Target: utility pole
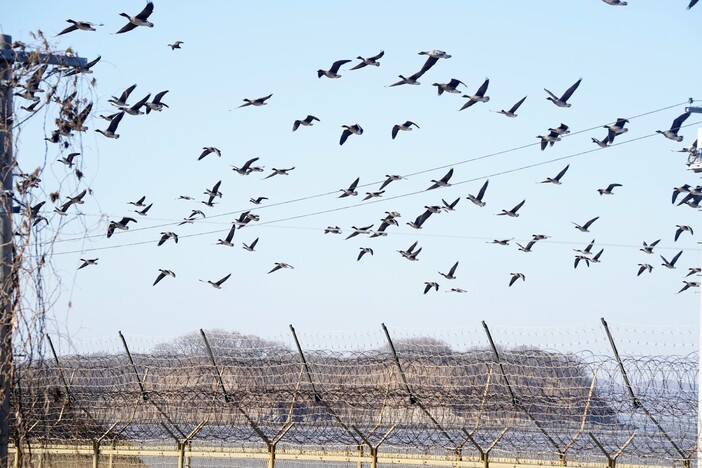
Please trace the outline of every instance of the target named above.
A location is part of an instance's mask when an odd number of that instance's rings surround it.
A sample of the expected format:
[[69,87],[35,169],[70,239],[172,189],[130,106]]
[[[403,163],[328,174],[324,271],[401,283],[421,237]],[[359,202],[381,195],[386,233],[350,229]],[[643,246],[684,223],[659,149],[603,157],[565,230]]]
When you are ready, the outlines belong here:
[[13,71],[13,63],[31,63],[53,65],[62,65],[70,67],[85,67],[87,62],[84,58],[51,54],[38,54],[12,50],[12,36],[0,34],[0,184],[5,195],[0,198],[0,468],[6,468],[8,464],[8,451],[10,440],[10,426],[9,421],[12,409],[11,402],[13,380],[13,328],[15,320],[13,313],[13,302],[15,295],[16,278],[13,272],[14,240],[12,225],[13,197],[8,195],[13,191],[12,172],[14,168],[12,131],[13,125],[13,108],[12,101],[14,88]]

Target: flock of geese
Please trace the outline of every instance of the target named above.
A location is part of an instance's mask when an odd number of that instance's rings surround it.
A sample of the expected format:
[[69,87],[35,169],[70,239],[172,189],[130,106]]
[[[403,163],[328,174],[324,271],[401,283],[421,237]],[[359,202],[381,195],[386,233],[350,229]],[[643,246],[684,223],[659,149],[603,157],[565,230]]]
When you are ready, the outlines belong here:
[[[135,83],[108,101],[116,110],[112,114],[98,116],[108,122],[107,128],[95,130],[110,139],[119,139],[118,128],[125,115],[135,116],[162,111],[170,107],[163,101],[168,89],[130,103],[131,94],[137,88]],[[46,140],[61,144],[74,133],[86,130],[85,122],[92,113],[92,103],[79,110],[73,95],[61,101],[60,117],[56,119],[57,127]],[[440,97],[444,93],[461,94],[465,101],[459,110],[463,111],[477,104],[490,102],[488,92],[490,80],[486,79],[473,94],[464,94],[458,88],[467,86],[461,81],[454,78],[445,83],[432,83]],[[375,230],[375,223],[360,227],[352,226],[345,240],[361,236],[373,238],[387,235],[388,229],[399,227],[400,212],[386,211]],[[400,80],[386,86],[420,85],[420,79],[441,60],[451,59],[451,55],[440,49],[418,52],[426,58],[419,71],[408,75],[398,75]],[[455,211],[461,197],[450,202],[442,199],[442,205],[426,205],[416,217],[404,224],[415,230],[422,229],[433,215]],[[42,65],[26,82],[17,84],[24,90],[16,95],[33,102],[24,110],[35,111],[34,105],[38,102],[39,85],[47,68]],[[680,194],[685,194],[677,204],[699,209],[702,202],[702,186],[685,185],[674,188],[672,200],[673,205]],[[217,240],[217,245],[234,248],[236,231],[260,220],[259,216],[249,210],[242,213],[231,225],[225,238]],[[129,21],[115,34],[125,33],[140,27],[153,28],[149,19],[154,11],[154,3],[148,2],[143,10],[134,16],[119,13]],[[575,249],[573,267],[601,263],[605,248],[596,251],[594,238],[584,249]],[[611,145],[616,137],[628,131],[628,119],[618,118],[613,124],[605,125],[606,135],[601,139],[592,138],[592,142],[603,148]],[[545,88],[546,99],[558,107],[566,109],[572,106],[571,99],[583,81],[581,77],[559,95]],[[542,151],[562,140],[571,130],[562,122],[558,127],[549,128],[547,133],[537,136]],[[340,79],[345,65],[352,63],[351,59],[335,60],[328,69],[317,69],[318,79]],[[669,129],[656,131],[668,139],[679,143],[684,138],[677,134],[690,113],[685,112],[673,120]],[[106,234],[108,239],[118,231],[125,231],[138,222],[134,216],[128,215],[109,222]],[[199,202],[206,207],[213,207],[222,196],[221,180],[204,190],[205,199]],[[231,169],[244,177],[265,170],[257,164],[259,157],[254,157]],[[360,123],[342,125],[339,145],[344,145],[350,137],[361,137],[364,131]],[[70,25],[56,35],[58,36],[77,31],[95,31],[98,24],[83,21],[67,20]],[[380,66],[384,50],[375,55],[355,58],[360,61],[347,71]],[[465,198],[480,209],[485,207],[489,180],[485,180],[475,195],[469,193]],[[389,183],[403,179],[402,175],[388,174],[377,190],[366,192],[363,200],[382,197]],[[407,249],[397,251],[406,261],[417,262],[422,249],[415,240]],[[432,180],[426,191],[450,187],[454,171],[452,167],[442,178]],[[421,128],[415,122],[409,120],[392,126],[390,137],[395,140],[399,133]],[[86,189],[54,209],[56,213],[64,215],[73,204],[82,204]],[[272,97],[272,93],[262,97],[244,99],[239,108],[267,106]],[[531,253],[538,242],[550,238],[544,234],[536,234],[524,245],[516,243],[520,252]],[[321,120],[313,114],[292,122],[292,131],[312,126]],[[522,199],[509,209],[503,208],[494,215],[517,218],[527,199]],[[142,217],[147,216],[151,206],[143,195],[139,200],[127,202],[137,208],[133,212]],[[340,191],[339,199],[358,196],[359,177]],[[178,233],[164,230],[155,242],[159,247],[168,242],[178,243]],[[205,146],[196,157],[198,161],[208,157],[222,157],[222,152],[214,146]],[[501,109],[498,113],[510,118],[517,118],[517,112],[528,97],[524,96],[508,110]],[[566,166],[554,176],[545,178],[541,183],[560,185],[570,166]],[[207,215],[202,210],[195,209],[177,225],[191,224]],[[527,280],[524,272],[510,272],[505,282],[508,287]],[[455,261],[446,272],[437,273],[447,281],[456,281],[459,262]],[[174,271],[164,268],[158,270],[153,286],[177,275]],[[578,231],[587,233],[600,216],[596,216],[581,223],[571,222]],[[43,202],[31,208],[33,224],[47,220],[41,213]],[[274,168],[263,180],[278,176],[288,176],[294,167]],[[682,250],[669,260],[661,255],[661,266],[674,270]],[[230,273],[216,280],[199,280],[219,290],[230,277]],[[294,269],[291,264],[276,261],[267,274]],[[440,283],[434,279],[424,282],[423,294],[440,290]],[[613,195],[622,184],[612,183],[596,191],[601,195]],[[373,247],[360,246],[356,261],[374,256]],[[678,225],[674,235],[674,242],[684,233],[695,234],[690,226]],[[78,153],[71,153],[58,161],[72,169]],[[648,244],[644,240],[641,252],[652,256],[659,239]],[[636,276],[652,272],[654,265],[639,262]],[[699,282],[685,279],[679,293],[700,286]],[[31,187],[34,182],[28,174],[20,174],[20,187]],[[80,269],[98,265],[98,258],[81,259]],[[99,58],[80,70],[67,70],[65,74],[88,73]],[[343,231],[339,226],[327,226],[323,234],[341,235]],[[507,247],[513,239],[494,239],[488,243]],[[246,251],[255,252],[258,240],[241,246]],[[259,196],[249,199],[252,204],[259,205],[267,201],[266,197]],[[466,289],[459,286],[447,288],[445,292],[466,293]],[[184,41],[177,41],[167,45],[173,50],[180,49]],[[627,5],[621,0],[602,0],[611,5]],[[691,268],[686,277],[700,274],[700,268]],[[199,201],[192,197],[182,194],[179,199]],[[685,151],[696,152],[698,147],[694,144]],[[692,0],[687,8],[692,8],[698,0]]]

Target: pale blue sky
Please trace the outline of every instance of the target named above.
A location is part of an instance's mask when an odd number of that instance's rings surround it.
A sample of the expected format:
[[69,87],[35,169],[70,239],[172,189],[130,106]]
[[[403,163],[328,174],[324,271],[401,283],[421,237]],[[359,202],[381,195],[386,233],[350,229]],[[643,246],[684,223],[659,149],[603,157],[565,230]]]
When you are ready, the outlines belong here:
[[[690,97],[699,98],[701,67],[698,50],[701,8],[686,11],[686,1],[631,0],[626,7],[611,7],[600,0],[473,2],[199,2],[157,1],[151,19],[156,27],[114,35],[125,22],[118,12],[138,13],[145,2],[41,2],[30,10],[16,1],[6,6],[0,30],[30,44],[29,32],[40,28],[51,39],[73,19],[105,24],[95,32],[76,31],[52,40],[59,51],[71,46],[79,56],[103,59],[93,68],[96,87],[82,86],[82,94],[94,101],[95,117],[73,142],[82,159],[85,185],[93,191],[54,247],[55,276],[48,278],[52,315],[49,330],[79,338],[126,333],[169,337],[209,327],[265,335],[293,324],[300,330],[348,330],[386,325],[409,328],[473,327],[481,322],[519,327],[593,325],[603,316],[611,322],[685,326],[698,325],[700,297],[694,289],[677,295],[689,267],[700,265],[698,210],[670,205],[673,186],[698,184],[700,177],[685,170],[685,155],[672,152],[692,143],[702,116],[691,116],[680,144],[651,133],[669,128]],[[16,152],[23,170],[30,171],[46,158],[45,189],[69,196],[80,190],[58,162],[59,147],[44,142],[43,114],[23,129]],[[165,111],[142,116],[125,116],[119,128],[120,140],[107,140],[92,129],[107,127],[96,115],[114,111],[106,99],[137,83],[130,101],[168,89]],[[490,101],[458,112],[465,100],[458,95],[438,95],[431,83],[460,79],[472,95],[488,76]],[[349,71],[357,60],[341,68],[341,79],[317,78],[316,71],[337,60],[374,55],[384,49],[380,67]],[[389,210],[401,212],[400,226],[388,228],[388,237],[345,239],[353,226],[376,225]],[[387,86],[420,69],[425,59],[418,51],[443,49],[453,57],[439,62],[414,86]],[[615,141],[622,144],[598,151],[591,139],[605,136],[602,126],[620,117],[630,117],[629,132]],[[239,213],[250,208],[261,220],[235,232],[235,248],[215,245]],[[433,215],[419,232],[406,225],[428,206],[462,197],[455,212]],[[575,134],[540,152],[536,136],[564,122]],[[582,249],[595,238],[594,252],[604,248],[601,263],[573,269],[574,249]],[[583,77],[566,110],[547,102],[544,87],[558,94]],[[383,198],[362,202],[364,192],[377,190],[386,174],[417,174],[388,185]],[[109,220],[134,215],[139,224],[106,240],[105,234]],[[202,206],[203,191],[221,179],[222,200],[213,208]],[[267,170],[242,177],[230,169],[253,157]],[[338,145],[342,124],[360,123],[366,132]],[[147,217],[136,216],[128,203],[144,195],[154,204]],[[391,126],[411,119],[422,127],[390,139]],[[490,180],[483,209],[464,198],[476,193],[486,178]],[[409,262],[396,253],[418,240],[419,262]],[[452,187],[423,191],[453,167]],[[491,112],[507,108],[526,95],[516,120]],[[193,209],[202,209],[209,217],[190,225],[176,226]],[[550,235],[526,254],[516,248],[537,233]],[[315,114],[321,121],[292,133],[292,121]],[[659,253],[668,258],[683,249],[676,271],[662,268]],[[360,177],[359,197],[336,198],[356,177]],[[238,108],[243,100],[272,94],[267,106]],[[156,246],[161,231],[177,231],[181,242]],[[518,219],[494,216],[526,199]],[[558,172],[570,163],[560,186],[537,183]],[[696,232],[673,242],[676,224],[692,225]],[[289,176],[262,180],[274,168],[295,166]],[[219,291],[197,280],[216,280],[231,272],[232,276]],[[196,161],[204,146],[218,146],[223,154]],[[661,238],[653,256],[639,252],[640,244]],[[151,287],[160,267],[178,274]],[[614,196],[599,196],[596,189],[621,182]],[[572,228],[599,215],[589,234]],[[638,262],[654,264],[653,273],[636,276]],[[455,281],[438,276],[459,260]],[[296,268],[267,274],[275,262],[287,262]],[[508,287],[511,272],[524,272],[527,280]],[[97,258],[99,264],[77,271],[81,258]],[[515,238],[509,247],[486,244],[494,238]],[[423,294],[425,281],[438,281],[441,289]],[[360,247],[372,247],[375,254],[356,261]],[[342,236],[323,233],[325,226],[341,226]],[[247,200],[258,195],[270,198],[257,208]],[[260,237],[255,253],[240,247]],[[167,43],[183,40],[182,50],[171,51]],[[465,288],[466,294],[447,293],[453,287]],[[175,200],[186,193],[199,201]],[[46,116],[49,133],[54,113]]]

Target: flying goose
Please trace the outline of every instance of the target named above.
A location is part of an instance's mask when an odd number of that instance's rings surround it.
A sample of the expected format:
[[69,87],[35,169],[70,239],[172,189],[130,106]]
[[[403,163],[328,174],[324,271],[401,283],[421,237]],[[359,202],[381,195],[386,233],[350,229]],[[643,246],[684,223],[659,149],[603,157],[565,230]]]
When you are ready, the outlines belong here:
[[522,273],[516,272],[512,272],[514,273],[510,273],[511,277],[509,284],[510,288],[518,279],[523,279],[521,280],[525,281],[525,275]]
[[147,213],[153,205],[153,203],[151,203],[143,208],[142,210],[134,210],[134,212],[142,216],[146,216],[147,214]]
[[170,107],[161,101],[164,95],[170,91],[166,90],[156,94],[151,102],[145,102],[146,108],[146,113],[149,114],[151,110],[161,112],[164,107]]
[[161,232],[162,235],[158,242],[157,246],[161,246],[162,245],[169,239],[173,239],[173,240],[177,245],[178,241],[178,236],[176,233],[169,231],[165,231],[167,232]]
[[207,189],[202,193],[209,196],[210,200],[210,203],[216,197],[221,198],[222,194],[219,190],[219,188],[221,184],[221,180],[220,180],[211,188],[213,189]]
[[661,254],[660,258],[665,262],[661,265],[669,269],[675,269],[675,264],[681,255],[682,254],[682,250],[681,250],[669,261],[664,257]]
[[414,251],[414,249],[417,245],[418,241],[415,241],[414,243],[410,245],[410,247],[405,250],[398,250],[399,253],[405,258],[409,259],[412,255]]
[[405,123],[401,124],[397,124],[393,126],[391,134],[393,140],[395,139],[397,135],[400,130],[405,131],[410,131],[412,130],[412,126],[414,126],[419,129],[420,127],[415,123],[411,121],[406,121]]
[[489,181],[489,179],[485,181],[485,182],[479,191],[477,196],[474,196],[470,194],[466,198],[470,200],[471,202],[480,207],[484,207],[486,203],[481,199],[484,197]]
[[172,50],[179,49],[181,49],[181,44],[185,43],[184,42],[179,40],[177,40],[173,43],[168,45]]
[[567,101],[578,87],[583,79],[579,78],[571,87],[566,90],[560,98],[553,94],[552,92],[545,88],[544,89],[550,96],[546,98],[554,104],[559,107],[571,107],[571,103],[567,103]]
[[554,128],[550,128],[548,129],[549,131],[557,134],[558,135],[565,135],[570,133],[569,126],[563,123],[561,123],[558,127]]
[[625,124],[630,122],[624,118],[618,118],[614,124],[603,126],[608,129],[607,139],[609,143],[613,143],[615,136],[628,132],[628,128],[625,128]]
[[371,257],[373,254],[373,249],[368,247],[360,247],[360,251],[358,257],[357,256],[357,261],[361,261],[360,260],[366,253],[370,253]]
[[600,258],[604,251],[604,248],[603,248],[593,256],[590,260],[593,263],[600,263]]
[[616,6],[626,6],[627,4],[627,2],[622,0],[602,0],[609,5]]
[[681,126],[690,115],[691,114],[689,111],[682,114],[675,119],[674,120],[669,130],[662,131],[657,129],[656,132],[661,134],[667,138],[674,141],[680,142],[683,140],[683,136],[679,136],[678,132]]
[[280,169],[272,168],[273,172],[266,177],[265,176],[264,180],[272,177],[278,175],[289,175],[289,171],[291,171],[295,169],[295,167],[291,167],[291,168]]
[[562,185],[561,184],[560,180],[567,171],[569,168],[569,164],[564,168],[554,177],[547,177],[546,180],[541,181],[540,183],[550,183],[558,185]]
[[[74,31],[78,30],[87,31],[96,31],[95,27],[96,25],[92,23],[84,21],[77,21],[71,19],[65,20],[72,25],[67,27],[56,35],[56,37]],[[102,26],[101,24],[96,26]]]
[[601,195],[613,195],[613,189],[617,187],[621,187],[623,185],[618,183],[617,183],[613,183],[608,185],[605,189],[598,189],[597,192]]
[[236,224],[232,224],[232,225],[225,239],[218,239],[217,244],[218,245],[222,245],[226,246],[233,247],[234,245],[232,241],[235,233],[236,228]]
[[550,236],[542,234],[532,234],[532,239],[535,240],[544,240],[550,238]]
[[268,198],[263,196],[260,196],[256,198],[250,198],[250,200],[249,201],[254,204],[259,205],[261,204],[263,200],[268,200]]
[[453,202],[449,203],[442,199],[443,206],[442,209],[447,212],[454,211],[456,206],[460,200],[460,197],[456,198]]
[[334,79],[342,77],[338,73],[340,67],[345,64],[351,62],[351,60],[339,60],[334,62],[329,70],[325,70],[319,69],[317,72],[319,79],[323,76]]
[[433,288],[434,289],[437,291],[439,290],[439,284],[436,282],[431,281],[429,282],[425,282],[424,294],[425,294]]
[[232,166],[233,170],[240,174],[241,175],[247,175],[253,172],[253,167],[252,169],[251,164],[260,159],[259,157],[255,157],[246,161],[242,167],[240,167]]
[[328,226],[328,227],[324,229],[324,234],[332,233],[333,234],[341,234],[342,232],[340,227],[338,226]]
[[294,269],[294,267],[286,263],[280,262],[276,262],[275,265],[268,273],[269,274],[278,270],[285,268],[290,269]]
[[523,200],[510,210],[504,210],[503,208],[501,213],[497,213],[497,215],[506,215],[510,217],[518,217],[519,215],[520,214],[516,212],[524,205],[525,201],[526,200]]
[[586,247],[585,249],[573,249],[574,251],[579,253],[583,255],[591,255],[592,248],[594,247],[595,239],[593,239]]
[[514,239],[512,238],[510,239],[495,239],[491,241],[486,241],[486,243],[495,244],[504,246],[508,246],[510,241]]
[[358,195],[356,188],[359,182],[360,178],[360,177],[354,180],[347,189],[341,189],[339,190],[343,193],[337,198],[341,198]]
[[362,61],[349,70],[355,70],[369,66],[378,66],[381,64],[377,61],[384,56],[384,51],[381,50],[377,55],[370,57],[366,58],[359,56],[356,58]]
[[128,217],[124,217],[119,221],[111,221],[108,226],[107,237],[110,238],[114,232],[115,229],[125,230],[129,230],[128,223],[131,222],[138,222],[133,218]]
[[690,0],[690,1],[687,7],[688,10],[695,6],[698,2],[700,0]]
[[425,221],[431,216],[432,212],[433,211],[427,210],[424,213],[416,217],[417,218],[413,221],[405,223],[415,229],[421,229]]
[[399,175],[386,175],[386,179],[381,185],[379,189],[379,190],[383,190],[385,187],[393,181],[405,179],[405,178]]
[[640,276],[644,271],[648,271],[650,273],[652,272],[653,266],[649,264],[645,263],[640,263],[639,265],[638,263],[639,269],[637,273],[637,276]]
[[694,235],[693,229],[689,226],[685,225],[676,225],[677,229],[675,233],[674,240],[675,241],[677,241],[680,235],[684,232],[690,232],[690,234]]
[[[133,84],[124,91],[122,93],[119,98],[113,96],[107,101],[116,107],[122,110],[129,107],[127,100],[132,91],[136,88],[137,84]],[[113,116],[117,116],[114,113]],[[113,120],[111,118],[107,120]]]
[[552,130],[549,134],[545,135],[537,135],[537,138],[541,139],[540,145],[542,152],[546,147],[548,145],[553,146],[554,142],[561,141],[561,138],[559,134]]
[[593,222],[594,223],[598,218],[599,220],[599,216],[598,216],[589,220],[584,224],[582,226],[574,222],[571,222],[576,226],[574,227],[582,232],[589,232],[589,228]]
[[159,269],[159,274],[156,278],[152,286],[154,286],[167,276],[176,277],[176,275],[173,271],[166,269]]
[[489,85],[489,79],[487,77],[483,83],[476,92],[475,95],[463,95],[462,97],[470,99],[458,110],[463,110],[469,107],[478,102],[487,102],[490,100],[489,96],[485,96],[485,94]]
[[123,111],[110,121],[107,130],[96,129],[96,131],[108,138],[118,139],[120,135],[116,133],[117,128],[123,117],[125,112]]
[[318,118],[312,115],[306,115],[308,116],[304,119],[300,120],[295,120],[293,124],[292,130],[293,132],[297,130],[298,129],[300,125],[305,126],[312,126],[315,120],[316,121],[320,121]]
[[449,181],[453,174],[453,168],[451,168],[440,180],[436,180],[432,179],[433,185],[426,189],[427,190],[436,189],[434,188],[443,187],[449,187],[451,184],[447,181]]
[[145,200],[145,196],[143,196],[136,201],[135,202],[133,201],[128,202],[128,204],[134,205],[136,207],[142,207],[146,206],[144,202]]
[[238,107],[240,108],[242,107],[253,106],[259,106],[268,105],[265,101],[269,99],[274,94],[270,94],[264,97],[253,99],[247,99],[249,98],[242,99],[246,102]]
[[679,290],[677,294],[678,294],[692,287],[698,287],[700,286],[700,282],[695,282],[683,280],[684,286]]
[[358,228],[360,227],[353,226],[351,227],[355,230],[344,240],[347,240],[360,234],[369,234],[370,229],[372,228],[374,224],[371,224],[371,225],[363,227]]
[[532,251],[532,247],[536,244],[537,240],[530,240],[525,247],[520,244],[518,242],[517,244],[519,248],[517,249],[519,250],[526,253],[531,253]]
[[458,85],[462,84],[466,86],[463,82],[457,79],[453,78],[447,83],[433,83],[432,86],[437,86],[437,91],[439,96],[446,92],[451,93],[458,94],[461,92],[457,89]]
[[420,70],[420,71],[412,75],[406,77],[402,75],[398,75],[401,80],[389,85],[389,87],[393,87],[406,84],[411,85],[420,85],[420,82],[417,80],[424,74],[424,70]]
[[127,114],[134,115],[142,115],[145,113],[140,110],[143,105],[144,107],[152,94],[147,94],[145,97],[138,101],[130,107],[124,107],[123,109]]
[[154,7],[153,2],[149,1],[145,7],[141,12],[134,16],[130,16],[125,13],[121,13],[118,15],[128,18],[129,22],[119,30],[116,34],[118,34],[130,31],[134,29],[138,26],[153,27],[153,23],[150,22],[146,19],[152,14]]
[[97,265],[97,260],[98,262],[99,258],[89,259],[81,259],[83,258],[79,259],[83,262],[78,268],[78,270],[79,270],[88,266],[95,265]]
[[384,195],[384,190],[380,190],[382,191],[366,192],[366,196],[364,197],[362,201],[364,201],[368,200],[372,198],[382,197],[383,193]]
[[200,280],[201,282],[205,282],[210,284],[211,285],[216,289],[221,289],[221,285],[226,281],[228,280],[231,275],[231,273],[225,276],[219,280],[215,282],[214,282],[210,280],[204,281],[206,280]]
[[254,252],[259,239],[260,238],[256,238],[254,241],[247,245],[246,243],[243,243],[243,249],[250,252]]
[[363,128],[358,124],[354,124],[352,125],[342,125],[343,131],[341,135],[339,144],[342,146],[349,136],[353,134],[358,135],[363,135]]
[[502,110],[501,110],[497,112],[501,114],[512,118],[517,117],[516,111],[517,111],[519,107],[520,107],[527,97],[528,96],[525,96],[513,105],[508,111]]
[[442,50],[438,50],[434,49],[436,50],[424,51],[417,53],[420,55],[426,55],[430,57],[431,58],[444,58],[446,59],[451,58],[451,55]]
[[590,264],[590,258],[584,255],[577,255],[575,256],[574,265],[574,269],[577,269],[577,267],[580,262],[580,261],[584,261],[589,268]]
[[686,276],[687,277],[688,277],[692,275],[700,275],[701,272],[702,274],[702,268],[698,267],[691,267],[687,269],[690,270]]
[[89,62],[84,66],[76,66],[72,68],[67,72],[66,72],[64,76],[71,76],[79,74],[79,73],[88,74],[92,73],[91,68],[101,60],[101,56],[98,57]]
[[643,243],[643,247],[639,250],[647,254],[652,254],[653,252],[653,248],[659,243],[661,239],[659,239],[649,244],[647,244],[644,240]]
[[202,152],[198,158],[198,161],[202,159],[208,155],[214,152],[217,156],[221,157],[221,152],[218,148],[211,146],[208,147],[203,147],[203,151]]
[[674,204],[678,195],[681,193],[689,192],[691,187],[689,184],[685,184],[679,187],[674,187],[672,195],[672,203]]
[[455,272],[459,263],[458,260],[450,269],[448,273],[437,272],[441,275],[447,279],[450,280],[456,279]]
[[606,135],[602,140],[592,137],[590,140],[601,148],[605,148],[609,146],[610,141],[609,139],[609,135]]

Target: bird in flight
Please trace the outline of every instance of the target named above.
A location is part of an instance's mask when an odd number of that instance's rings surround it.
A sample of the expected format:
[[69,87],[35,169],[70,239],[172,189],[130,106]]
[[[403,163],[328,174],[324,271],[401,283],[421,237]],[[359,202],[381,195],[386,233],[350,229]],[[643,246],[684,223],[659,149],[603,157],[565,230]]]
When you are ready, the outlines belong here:
[[172,50],[179,49],[181,49],[181,44],[182,44],[185,42],[178,40],[173,43],[168,45]]
[[95,130],[108,138],[117,139],[121,136],[116,133],[117,128],[123,117],[125,112],[123,111],[116,115],[110,122],[106,130],[98,129]]
[[393,140],[395,139],[397,135],[400,130],[405,131],[411,131],[413,126],[419,129],[420,128],[417,124],[409,120],[402,124],[397,124],[393,126],[391,134]]
[[254,171],[254,170],[255,169],[250,166],[259,159],[259,157],[255,157],[246,161],[242,167],[240,167],[232,166],[233,170],[237,172],[241,175],[247,175]]
[[558,97],[552,93],[552,92],[545,88],[544,89],[550,96],[546,98],[559,107],[571,107],[571,104],[566,101],[572,96],[572,95],[581,83],[582,77],[569,88],[565,91],[561,97]]
[[257,238],[250,244],[243,243],[243,249],[250,252],[254,252],[259,239],[260,238]]
[[369,66],[375,66],[377,67],[381,64],[377,61],[384,56],[384,51],[381,50],[378,54],[371,57],[366,58],[359,56],[356,58],[362,61],[349,70],[355,70]]
[[360,247],[360,251],[358,257],[357,256],[357,261],[361,261],[359,260],[367,253],[369,253],[372,257],[373,253],[373,249],[368,247]]
[[231,273],[225,276],[219,280],[215,282],[214,282],[210,280],[204,281],[206,280],[200,280],[201,282],[205,282],[210,284],[211,285],[216,289],[221,289],[222,284],[228,280],[231,275]]
[[681,255],[682,254],[682,250],[681,250],[669,261],[664,257],[661,254],[660,258],[665,262],[661,265],[669,269],[675,269],[675,264]]
[[691,114],[689,111],[682,114],[675,119],[674,120],[669,130],[662,131],[657,129],[656,132],[661,134],[667,138],[674,141],[680,142],[683,140],[683,136],[679,136],[678,133],[681,126],[690,115]]
[[435,289],[437,292],[439,289],[439,284],[436,282],[431,281],[429,282],[425,282],[424,294],[427,294],[431,289]]
[[269,274],[281,269],[285,268],[290,269],[294,269],[294,267],[286,263],[280,262],[276,262],[275,265],[268,273]]
[[221,157],[221,152],[218,148],[211,146],[207,147],[203,147],[203,150],[199,157],[198,156],[198,161],[203,159],[203,158],[212,153],[215,153],[217,156]]
[[297,130],[300,126],[300,125],[305,126],[312,126],[315,120],[316,121],[320,121],[318,118],[312,115],[306,115],[308,116],[304,119],[300,120],[295,120],[293,124],[292,130],[293,132]]
[[328,78],[336,79],[342,77],[338,73],[340,67],[345,64],[351,62],[351,60],[339,60],[334,62],[329,70],[325,70],[319,69],[317,72],[319,78],[325,76]]
[[127,18],[130,21],[115,34],[119,34],[130,31],[134,29],[139,26],[149,27],[150,28],[154,26],[150,21],[149,23],[148,18],[153,12],[154,7],[153,2],[149,1],[142,11],[135,16],[131,16],[125,13],[120,13],[119,15]]
[[692,227],[685,225],[676,225],[677,229],[675,233],[674,240],[675,241],[677,241],[680,236],[683,232],[690,232],[690,234],[694,235],[694,233]]
[[628,128],[625,128],[625,124],[630,122],[624,118],[618,118],[614,124],[603,126],[608,129],[607,140],[610,144],[613,142],[615,137],[621,134],[628,132]]
[[517,272],[510,273],[511,277],[509,283],[509,287],[510,287],[519,279],[520,279],[525,282],[525,275],[522,273],[518,272]]
[[509,210],[504,210],[503,208],[501,213],[497,213],[497,215],[505,215],[511,217],[518,217],[519,215],[520,214],[516,212],[524,205],[525,201],[526,200],[522,200],[521,202],[516,205],[516,206]]
[[639,250],[647,254],[652,254],[653,252],[653,248],[659,243],[661,239],[659,239],[649,244],[647,244],[644,240],[643,243],[643,247]]
[[218,239],[217,244],[218,245],[222,245],[231,247],[234,245],[232,241],[235,233],[236,228],[236,224],[232,224],[228,233],[225,239]]
[[485,96],[485,94],[489,85],[489,79],[486,78],[482,85],[479,88],[474,95],[463,95],[464,98],[468,98],[468,101],[458,110],[463,110],[469,107],[478,102],[487,102],[490,100],[489,96]]
[[379,189],[379,190],[383,190],[387,185],[394,181],[399,180],[405,179],[405,178],[399,175],[386,175],[386,179],[381,185]]
[[156,278],[152,286],[154,286],[160,282],[161,280],[167,276],[176,277],[176,275],[173,271],[166,269],[159,269],[159,274]]
[[614,188],[623,186],[622,185],[622,184],[617,183],[613,183],[608,185],[605,189],[599,189],[597,190],[600,195],[611,195],[614,193],[613,190]]
[[94,25],[96,24],[84,21],[77,21],[69,19],[65,21],[72,24],[67,27],[56,35],[56,37],[74,31],[78,30],[87,31],[96,31],[95,26],[102,26],[102,24]]
[[170,91],[166,90],[156,94],[151,102],[145,102],[146,110],[146,114],[149,114],[152,110],[160,112],[165,107],[170,107],[161,101],[164,95]]
[[274,94],[270,94],[268,95],[260,98],[252,99],[247,99],[249,98],[242,99],[246,102],[238,107],[240,108],[242,107],[253,106],[260,106],[267,105],[266,99],[267,100]]
[[354,124],[352,125],[341,125],[344,129],[340,138],[339,145],[343,145],[349,136],[353,134],[358,135],[363,135],[363,128],[358,124]]
[[263,179],[267,179],[277,175],[289,175],[289,171],[291,171],[295,169],[295,167],[291,167],[291,168],[280,169],[272,168],[273,172]]
[[449,280],[456,279],[455,272],[459,263],[458,260],[450,269],[448,273],[437,272],[444,277]]
[[560,180],[567,171],[569,169],[569,165],[567,165],[554,177],[547,177],[546,180],[541,181],[541,183],[550,183],[558,185],[562,185],[561,184]]
[[111,221],[108,226],[107,237],[110,238],[114,232],[115,229],[127,230],[129,229],[128,224],[130,222],[138,222],[133,218],[128,217],[124,217],[119,221]]
[[644,271],[648,271],[650,273],[652,272],[653,266],[649,264],[645,263],[641,264],[642,263],[638,264],[639,268],[637,274],[637,276],[640,276]]
[[445,92],[458,94],[461,92],[456,88],[462,83],[465,87],[465,83],[457,79],[453,78],[447,83],[433,83],[432,86],[437,86],[437,91],[439,96]]
[[497,112],[508,117],[514,118],[518,116],[517,115],[516,112],[521,105],[526,100],[527,96],[525,96],[512,106],[508,111],[502,110],[501,110]]
[[81,259],[83,258],[79,259],[83,262],[79,267],[78,269],[80,269],[93,265],[97,265],[97,260],[98,262],[99,258],[89,259]]
[[173,239],[176,244],[178,243],[178,236],[176,233],[169,231],[165,231],[167,232],[161,232],[162,235],[157,245],[157,246],[161,246],[163,244],[169,239]]
[[487,179],[479,191],[477,196],[470,194],[466,198],[476,205],[482,207],[486,204],[482,199],[484,197],[489,181]]
[[589,220],[584,224],[580,225],[574,222],[571,222],[576,226],[574,227],[582,232],[589,232],[589,228],[598,218],[599,220],[599,216],[593,218]]
[[441,179],[437,180],[432,179],[433,185],[432,185],[428,188],[425,190],[429,190],[434,189],[440,187],[447,187],[451,185],[449,181],[453,174],[453,168],[451,168]]
[[700,284],[700,282],[696,282],[683,280],[684,286],[679,290],[677,294],[678,294],[692,287],[696,287],[699,288]]
[[360,177],[354,180],[347,189],[341,189],[339,190],[343,193],[337,198],[341,198],[358,195],[356,188],[359,182],[360,178]]

